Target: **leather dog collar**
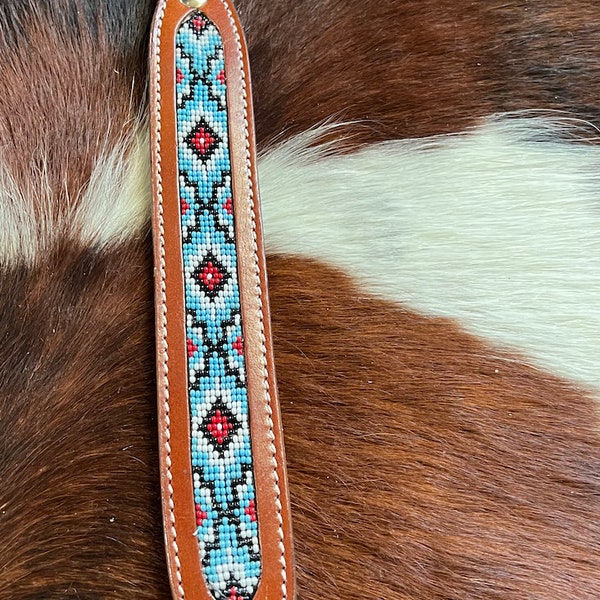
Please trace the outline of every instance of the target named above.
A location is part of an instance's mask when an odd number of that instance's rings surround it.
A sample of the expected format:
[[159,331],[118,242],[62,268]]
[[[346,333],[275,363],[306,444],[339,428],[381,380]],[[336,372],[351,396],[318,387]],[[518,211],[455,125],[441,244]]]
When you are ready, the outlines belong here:
[[237,17],[227,0],[206,0],[198,11],[177,0],[160,0],[154,21],[151,52],[151,89],[157,368],[161,485],[166,551],[173,597],[180,600],[281,600],[293,598],[292,546],[284,451],[272,355],[264,253],[262,248],[247,51]]

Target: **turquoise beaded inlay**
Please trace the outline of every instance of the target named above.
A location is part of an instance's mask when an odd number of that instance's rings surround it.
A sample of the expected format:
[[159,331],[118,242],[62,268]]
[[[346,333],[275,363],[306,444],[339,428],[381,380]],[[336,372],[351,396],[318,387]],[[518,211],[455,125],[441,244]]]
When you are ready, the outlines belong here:
[[196,12],[181,24],[176,41],[178,167],[184,266],[189,399],[191,416],[191,453],[199,550],[207,585],[216,600],[250,600],[255,594],[261,573],[261,562],[253,471],[238,274],[228,130],[226,83],[222,37],[212,22],[202,13]]

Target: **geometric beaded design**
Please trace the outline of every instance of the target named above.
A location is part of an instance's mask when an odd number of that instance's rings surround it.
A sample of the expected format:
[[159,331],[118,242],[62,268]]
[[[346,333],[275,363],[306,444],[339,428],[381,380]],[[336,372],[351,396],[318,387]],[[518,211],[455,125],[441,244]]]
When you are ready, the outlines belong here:
[[178,171],[184,268],[189,397],[191,420],[191,454],[199,550],[206,585],[216,600],[250,600],[255,594],[261,573],[261,563],[250,433],[249,413],[232,196],[232,179],[229,146],[225,69],[222,37],[212,22],[200,12],[194,12],[179,28],[176,41],[176,68]]

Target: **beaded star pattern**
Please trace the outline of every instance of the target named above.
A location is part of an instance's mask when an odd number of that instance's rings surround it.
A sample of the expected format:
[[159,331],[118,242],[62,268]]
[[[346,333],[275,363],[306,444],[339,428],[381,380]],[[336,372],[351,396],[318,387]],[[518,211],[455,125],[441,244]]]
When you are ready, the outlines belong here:
[[261,572],[261,562],[252,461],[247,390],[232,195],[232,179],[229,149],[225,69],[222,37],[212,22],[197,11],[184,21],[177,33],[176,46],[178,169],[184,268],[189,397],[191,420],[191,458],[199,551],[208,588],[216,600],[250,600],[255,594]]

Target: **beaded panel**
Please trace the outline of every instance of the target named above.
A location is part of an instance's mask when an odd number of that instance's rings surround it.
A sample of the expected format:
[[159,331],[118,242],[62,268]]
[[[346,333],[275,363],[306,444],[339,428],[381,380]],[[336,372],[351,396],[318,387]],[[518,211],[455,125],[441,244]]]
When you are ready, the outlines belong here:
[[191,419],[191,460],[193,475],[199,551],[207,586],[216,600],[249,600],[254,596],[261,573],[261,564],[253,470],[237,260],[228,133],[227,88],[222,38],[215,26],[201,13],[197,12],[183,22],[177,34],[176,45],[178,168],[184,267],[189,398]]

